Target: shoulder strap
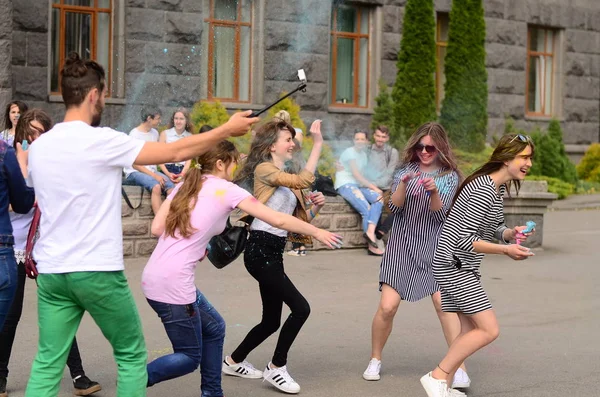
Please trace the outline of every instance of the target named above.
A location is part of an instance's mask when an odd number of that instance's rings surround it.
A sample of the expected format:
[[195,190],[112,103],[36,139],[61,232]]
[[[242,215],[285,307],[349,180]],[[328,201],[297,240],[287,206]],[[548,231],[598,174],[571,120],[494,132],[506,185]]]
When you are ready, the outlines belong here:
[[41,212],[36,203],[33,208],[35,208],[33,217],[32,222],[30,226],[27,238],[25,252],[26,257],[30,257],[35,243],[35,238],[37,230],[38,229],[41,216]]
[[140,200],[137,206],[134,207],[131,202],[126,192],[122,186],[122,196],[129,207],[130,208],[134,210],[140,207],[142,201],[144,190],[143,186],[142,188],[141,186]]

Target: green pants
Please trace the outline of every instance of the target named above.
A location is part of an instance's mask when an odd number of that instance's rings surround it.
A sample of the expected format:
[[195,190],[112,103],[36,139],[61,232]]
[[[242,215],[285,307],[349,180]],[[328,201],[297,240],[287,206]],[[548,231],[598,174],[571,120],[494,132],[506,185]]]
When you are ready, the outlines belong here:
[[39,335],[38,351],[34,361],[26,392],[26,397],[54,397],[58,395],[60,383],[70,347],[85,310],[89,313],[113,348],[114,355],[118,368],[117,396],[128,397],[146,396],[147,378],[147,352],[143,336],[140,318],[125,276],[121,270],[112,272],[80,272],[60,274],[39,274],[38,279],[38,313]]

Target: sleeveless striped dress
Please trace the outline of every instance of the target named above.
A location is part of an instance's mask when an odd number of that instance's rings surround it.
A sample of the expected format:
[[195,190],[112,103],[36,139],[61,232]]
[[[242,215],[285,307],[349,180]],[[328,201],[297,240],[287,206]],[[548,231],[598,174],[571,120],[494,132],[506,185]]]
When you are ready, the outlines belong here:
[[505,185],[501,185],[498,193],[494,182],[487,174],[473,180],[464,187],[449,214],[443,227],[433,262],[433,275],[440,288],[442,301],[442,310],[448,312],[460,312],[464,314],[473,314],[493,308],[483,288],[480,280],[481,276],[479,270],[484,254],[474,252],[472,243],[479,240],[491,242],[495,239],[502,241],[502,234],[507,228],[504,222],[503,205],[503,196],[506,190]]
[[[407,185],[406,199],[403,207],[397,207],[390,201],[389,205],[394,217],[393,224],[390,233],[387,247],[380,266],[380,290],[383,283],[395,289],[403,300],[414,302],[431,295],[439,290],[432,273],[431,265],[436,246],[447,211],[458,186],[458,176],[455,171],[441,175],[444,170],[439,170],[432,173],[421,173],[420,177],[410,180]],[[430,210],[430,198],[420,183],[423,179],[429,177],[434,178],[443,205],[442,209],[434,212]],[[399,185],[401,178],[406,174],[419,172],[419,163],[409,163],[402,166],[395,175],[391,191],[395,192]]]

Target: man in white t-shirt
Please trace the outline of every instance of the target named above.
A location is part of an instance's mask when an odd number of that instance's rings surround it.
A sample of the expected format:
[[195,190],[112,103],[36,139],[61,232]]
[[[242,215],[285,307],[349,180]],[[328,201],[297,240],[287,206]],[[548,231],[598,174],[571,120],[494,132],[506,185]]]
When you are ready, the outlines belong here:
[[[259,118],[249,118],[251,111],[234,114],[227,123],[208,133],[185,138],[173,143],[145,142],[108,128],[93,128],[100,124],[106,94],[105,75],[102,66],[91,60],[81,60],[78,54],[70,53],[61,72],[61,90],[66,109],[64,120],[34,142],[26,154],[19,147],[20,157],[28,155],[29,179],[35,190],[41,214],[40,235],[33,252],[38,268],[38,311],[39,343],[26,392],[27,397],[57,397],[69,349],[83,315],[87,311],[110,343],[118,366],[117,396],[130,397],[146,396],[147,376],[147,353],[138,312],[124,273],[121,218],[121,189],[122,169],[133,165],[147,165],[181,161],[197,157],[222,140],[246,133]],[[64,175],[70,175],[66,183]]]
[[[124,168],[124,171],[127,181],[136,185],[143,187],[151,193],[151,203],[153,211],[156,214],[162,203],[162,193],[166,195],[170,194],[175,185],[166,175],[159,171],[156,165],[150,165],[142,166],[133,164],[132,166]],[[128,133],[130,137],[147,142],[159,142],[159,134],[156,129],[160,123],[161,119],[161,113],[158,108],[148,107],[144,107],[141,112],[142,123]]]

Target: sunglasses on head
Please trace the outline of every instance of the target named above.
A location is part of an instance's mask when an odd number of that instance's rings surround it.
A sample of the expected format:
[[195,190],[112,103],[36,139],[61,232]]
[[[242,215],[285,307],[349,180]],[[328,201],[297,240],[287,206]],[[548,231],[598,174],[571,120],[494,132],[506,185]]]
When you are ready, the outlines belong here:
[[422,152],[424,148],[426,152],[430,154],[433,153],[435,153],[437,150],[435,146],[431,145],[428,145],[419,144],[415,145],[415,151],[418,152]]
[[511,143],[514,141],[518,138],[521,142],[528,143],[531,141],[531,138],[528,136],[520,134],[517,134],[508,142]]

